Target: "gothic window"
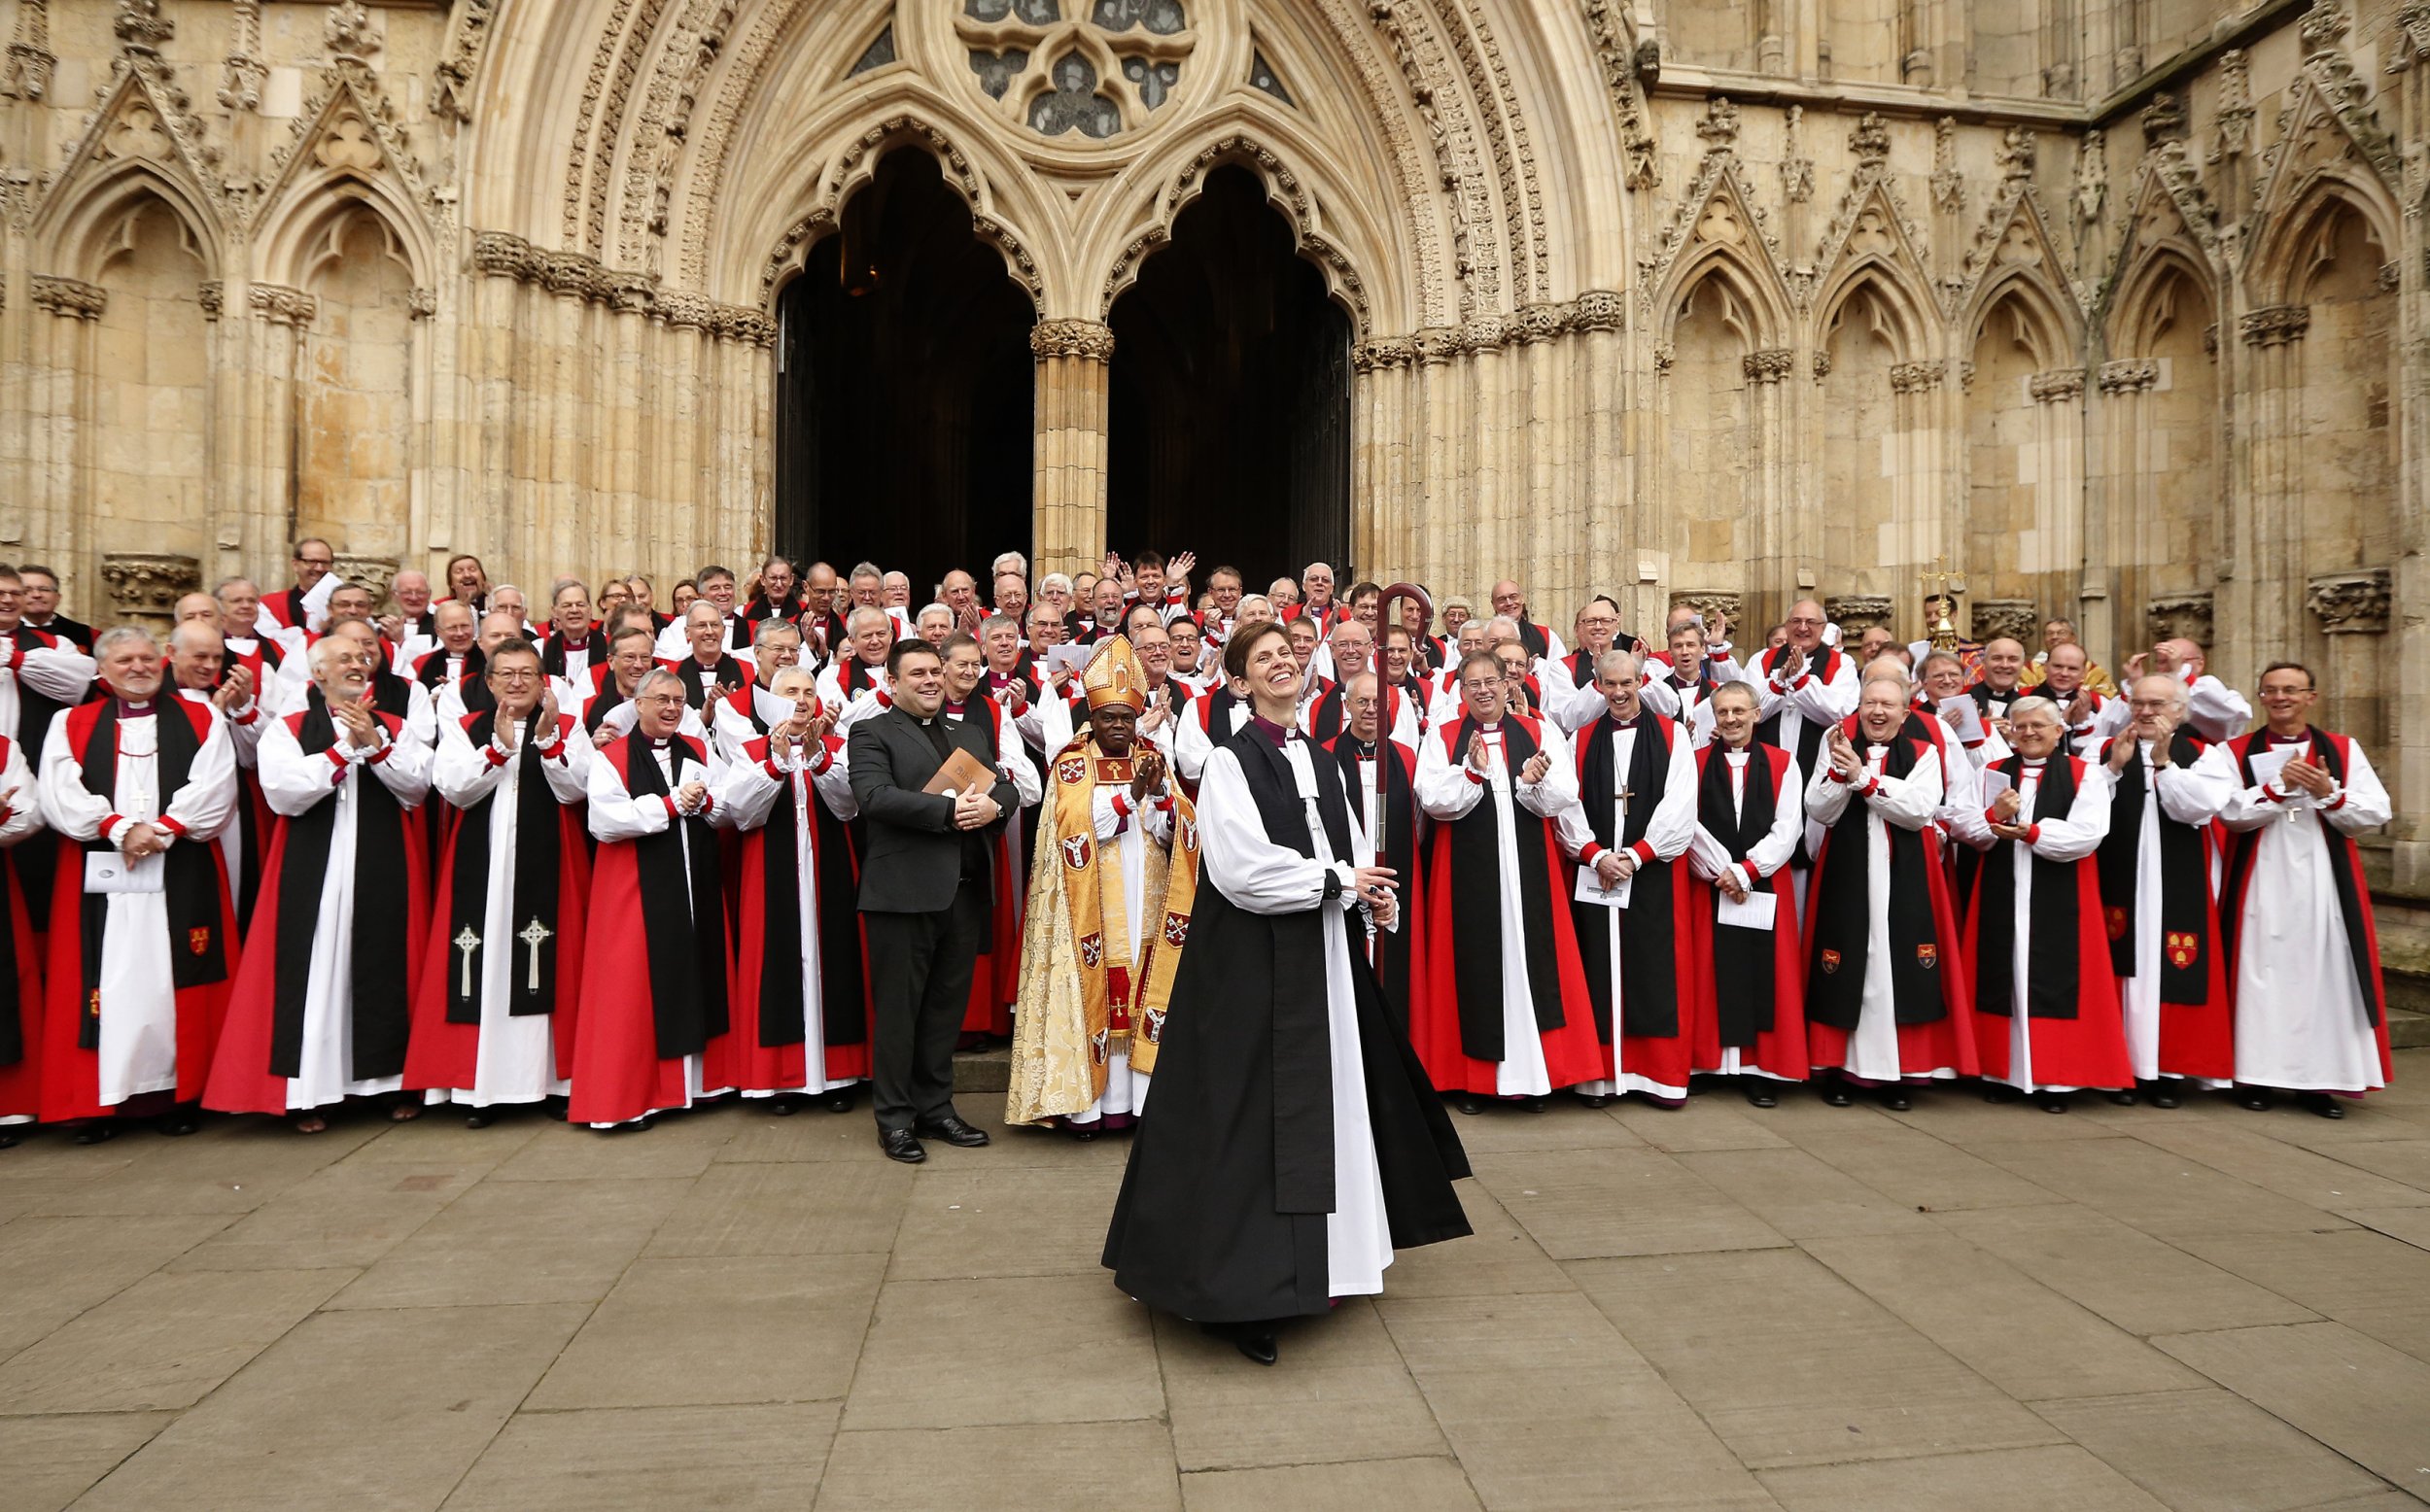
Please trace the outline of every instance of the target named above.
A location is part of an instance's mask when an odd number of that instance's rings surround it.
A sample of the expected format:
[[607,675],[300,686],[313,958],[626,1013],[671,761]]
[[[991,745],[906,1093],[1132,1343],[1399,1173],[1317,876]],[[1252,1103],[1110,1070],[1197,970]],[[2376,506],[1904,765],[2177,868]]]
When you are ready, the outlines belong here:
[[[981,91],[1039,135],[1102,140],[1141,126],[1177,92],[1194,44],[1185,0],[961,0],[956,32]],[[1289,102],[1276,83],[1270,91]]]
[[1288,107],[1296,104],[1277,75],[1260,52],[1253,52],[1249,82],[1253,87],[1268,94]]
[[1045,136],[1056,136],[1074,129],[1094,138],[1109,137],[1121,128],[1120,110],[1112,101],[1095,92],[1098,79],[1094,68],[1076,52],[1067,52],[1054,63],[1051,75],[1053,88],[1032,100],[1027,117],[1030,127]]
[[849,71],[849,76],[856,76],[896,61],[896,52],[892,26],[890,21],[878,34]]

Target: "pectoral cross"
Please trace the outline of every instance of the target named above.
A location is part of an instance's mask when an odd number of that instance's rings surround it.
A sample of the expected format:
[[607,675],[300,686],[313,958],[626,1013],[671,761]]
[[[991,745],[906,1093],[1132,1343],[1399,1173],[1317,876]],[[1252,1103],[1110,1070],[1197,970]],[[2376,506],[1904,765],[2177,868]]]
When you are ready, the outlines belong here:
[[1618,808],[1618,822],[1619,828],[1615,838],[1625,843],[1625,831],[1628,817],[1629,804],[1634,795],[1630,786],[1623,780],[1616,793]]
[[471,969],[472,954],[482,944],[480,937],[467,924],[452,943],[461,953],[461,983],[460,996],[469,999],[473,995]]
[[553,932],[544,925],[536,914],[516,938],[526,944],[530,951],[530,961],[527,982],[527,993],[538,994],[540,989],[540,945],[553,936]]

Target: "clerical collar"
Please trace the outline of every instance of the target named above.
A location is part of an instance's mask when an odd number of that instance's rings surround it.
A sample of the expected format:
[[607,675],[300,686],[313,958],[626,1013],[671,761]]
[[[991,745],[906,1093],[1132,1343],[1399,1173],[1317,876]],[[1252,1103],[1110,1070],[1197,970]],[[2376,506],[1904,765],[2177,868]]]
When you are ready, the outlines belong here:
[[154,712],[154,704],[150,700],[138,702],[120,699],[117,705],[117,715],[122,719],[143,717],[150,717]]
[[2034,758],[2027,757],[2022,759],[2024,771],[2038,771],[2046,765],[2046,758]]
[[950,701],[941,705],[941,713],[955,715],[964,715],[967,711],[967,704],[962,702],[954,702]]
[[669,750],[672,745],[672,738],[646,738],[649,741],[650,746],[653,751],[662,751]]
[[1298,735],[1297,731],[1267,718],[1261,714],[1252,714],[1250,727],[1279,748],[1284,746]]
[[1373,759],[1376,753],[1377,741],[1371,739],[1362,739],[1345,732],[1345,739],[1349,739],[1354,747],[1356,755],[1363,759]]

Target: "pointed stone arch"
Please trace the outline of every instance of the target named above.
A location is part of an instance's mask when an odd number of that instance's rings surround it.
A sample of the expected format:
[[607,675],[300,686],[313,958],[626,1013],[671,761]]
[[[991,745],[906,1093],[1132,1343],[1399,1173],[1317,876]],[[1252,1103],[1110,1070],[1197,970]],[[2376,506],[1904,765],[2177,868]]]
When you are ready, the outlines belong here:
[[2342,194],[2361,208],[2382,249],[2397,248],[2398,202],[2391,186],[2402,177],[2396,152],[2368,100],[2368,88],[2342,52],[2331,47],[2312,52],[2287,89],[2274,142],[2263,158],[2255,190],[2252,235],[2245,266],[2246,285],[2261,304],[2284,302],[2292,279],[2301,275],[2290,268],[2294,248],[2318,213],[2323,196]]
[[2403,244],[2395,204],[2376,176],[2345,164],[2316,165],[2304,173],[2301,189],[2271,207],[2252,241],[2244,280],[2256,305],[2265,307],[2304,302],[2306,284],[2318,261],[2317,243],[2342,214],[2356,214],[2382,254],[2392,258]]
[[1203,192],[1207,175],[1220,166],[1236,165],[1247,169],[1265,186],[1267,200],[1292,224],[1298,253],[1323,274],[1329,295],[1351,316],[1354,339],[1365,339],[1376,332],[1373,300],[1356,262],[1334,232],[1333,196],[1318,194],[1313,172],[1297,154],[1271,146],[1267,132],[1244,129],[1248,122],[1230,122],[1195,147],[1186,142],[1142,161],[1136,179],[1150,189],[1127,219],[1128,234],[1107,261],[1105,277],[1095,295],[1098,320],[1107,319],[1117,298],[1137,279],[1142,262],[1170,238],[1175,219]]
[[1648,313],[1660,312],[1652,324],[1665,340],[1684,300],[1699,281],[1717,269],[1725,271],[1761,321],[1758,346],[1771,347],[1786,343],[1793,305],[1780,249],[1733,154],[1725,149],[1712,152],[1665,229],[1656,254],[1640,264]]
[[1003,255],[1010,275],[1041,311],[1047,304],[1045,274],[1024,232],[1016,230],[997,211],[996,185],[1024,182],[1010,164],[995,164],[999,172],[983,171],[979,158],[961,145],[963,139],[936,122],[947,118],[941,109],[911,106],[910,101],[889,101],[890,109],[858,113],[863,123],[855,131],[849,120],[821,133],[821,140],[840,144],[797,201],[798,209],[777,234],[758,272],[756,304],[764,311],[773,310],[778,288],[800,267],[806,246],[838,228],[844,204],[875,176],[880,159],[898,147],[912,147],[937,159],[946,183],[970,205],[974,234]]
[[1996,304],[2011,297],[2031,314],[2037,335],[2033,348],[2045,367],[2065,362],[2069,353],[2080,353],[2084,315],[2066,274],[2067,265],[2038,198],[2030,188],[2019,187],[2001,197],[1979,229],[1965,262],[1965,283],[1955,306],[1966,347],[1970,349]]
[[327,72],[273,157],[252,217],[255,270],[262,280],[300,287],[307,281],[303,260],[332,221],[350,215],[356,206],[369,206],[408,254],[416,287],[434,289],[440,285],[438,248],[428,210],[430,195],[376,77],[357,60],[343,59]]
[[1814,307],[1827,315],[1852,287],[1873,269],[1918,313],[1936,310],[1925,270],[1930,265],[1927,240],[1878,165],[1864,165],[1819,240],[1814,266],[1825,270],[1816,289]]
[[135,196],[151,193],[175,209],[199,246],[212,278],[221,278],[222,249],[232,217],[194,121],[181,108],[182,95],[156,75],[160,65],[147,62],[131,65],[104,93],[36,210],[30,226],[34,265],[87,278],[94,266],[87,241]]

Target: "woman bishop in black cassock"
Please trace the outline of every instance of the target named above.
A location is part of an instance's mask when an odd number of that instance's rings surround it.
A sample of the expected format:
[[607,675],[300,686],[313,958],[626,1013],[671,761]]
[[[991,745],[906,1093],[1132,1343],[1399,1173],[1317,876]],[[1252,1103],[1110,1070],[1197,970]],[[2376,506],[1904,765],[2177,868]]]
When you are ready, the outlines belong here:
[[1102,1256],[1121,1289],[1146,1304],[1198,1322],[1261,1363],[1273,1363],[1280,1321],[1324,1313],[1334,1299],[1379,1293],[1393,1252],[1471,1232],[1451,1180],[1470,1174],[1464,1152],[1406,1037],[1394,1032],[1366,953],[1352,949],[1352,930],[1398,923],[1390,872],[1373,867],[1372,848],[1351,814],[1337,764],[1293,727],[1300,676],[1281,627],[1268,623],[1238,632],[1226,651],[1227,673],[1249,690],[1257,717],[1212,752],[1202,773],[1197,813],[1204,868],[1188,947],[1174,983],[1159,1059],[1154,1116],[1141,1119]]

